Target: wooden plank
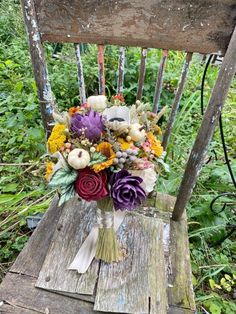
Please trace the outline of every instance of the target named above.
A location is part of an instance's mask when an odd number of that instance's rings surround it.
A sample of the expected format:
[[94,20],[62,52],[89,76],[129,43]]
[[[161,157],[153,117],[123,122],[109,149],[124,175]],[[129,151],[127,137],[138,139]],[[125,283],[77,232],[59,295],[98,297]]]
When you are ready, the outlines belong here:
[[[99,262],[100,261],[94,260],[85,274],[81,275],[76,271],[67,270],[68,266],[70,265],[79,249],[96,221],[95,203],[79,202],[77,198],[75,198],[66,203],[59,221],[46,257],[37,282],[37,287],[54,291],[78,294],[78,296],[76,297],[84,299],[93,300],[92,294],[93,295],[98,274]],[[80,296],[79,294],[90,295],[90,297]]]
[[195,310],[195,305],[193,289],[192,284],[192,276],[190,260],[189,247],[187,227],[186,215],[184,215],[184,219],[178,222],[171,220],[170,225],[170,241],[169,256],[168,279],[168,297],[169,305],[182,307],[188,309]]
[[195,314],[193,313],[197,314],[198,313],[194,310],[191,310],[175,306],[173,306],[175,307],[171,306],[168,311],[168,314]]
[[83,71],[83,67],[81,55],[80,49],[80,45],[76,43],[75,45],[74,43],[75,49],[76,60],[78,72],[79,91],[80,95],[80,100],[81,104],[87,103],[86,102],[86,98],[85,85]]
[[0,313],[3,314],[34,314],[37,313],[33,310],[31,310],[24,308],[16,306],[14,306],[7,304],[2,304],[4,305],[0,306]]
[[168,52],[167,50],[163,50],[162,53],[162,57],[160,63],[159,70],[157,78],[155,90],[153,104],[153,110],[151,110],[155,113],[157,113],[158,109],[159,109],[159,105],[162,88],[163,82],[163,77],[166,63],[168,54]]
[[150,218],[135,214],[130,215],[128,213],[118,232],[118,236],[121,247],[127,254],[122,262],[109,264],[105,263],[101,263],[95,301],[94,310],[128,313],[166,313],[167,304],[165,274],[164,258],[162,241],[163,233],[163,225],[161,221],[156,219]]
[[30,47],[31,58],[33,66],[34,75],[38,92],[39,101],[41,114],[45,132],[46,132],[46,137],[48,138],[50,134],[54,120],[52,115],[53,111],[56,107],[52,93],[51,88],[49,81],[47,67],[44,54],[43,47],[41,41],[41,36],[39,32],[34,4],[34,0],[21,0],[24,15],[25,23],[28,35]]
[[195,185],[203,164],[204,159],[207,153],[208,146],[210,143],[221,112],[232,80],[236,71],[236,27],[230,41],[230,43],[224,58],[215,84],[206,110],[196,139],[186,166],[173,213],[173,220],[180,220]]
[[143,91],[144,82],[146,70],[146,65],[147,55],[148,49],[146,48],[141,48],[141,55],[140,66],[139,75],[138,88],[137,93],[136,100],[141,100]]
[[34,277],[38,277],[39,272],[41,268],[47,253],[48,249],[62,210],[62,206],[57,208],[58,201],[58,197],[56,195],[52,202],[50,207],[45,214],[43,218],[30,238],[27,244],[23,250],[17,258],[10,270],[12,272],[19,273],[27,275]]
[[208,1],[202,0],[197,1],[185,0],[180,0],[176,1],[170,0],[148,0],[144,1],[136,0],[119,0],[115,2],[111,0],[101,1],[97,0],[63,1],[51,0],[50,2],[46,0],[34,0],[36,7],[40,29],[43,40],[55,42],[87,42],[99,44],[116,44],[122,46],[135,46],[179,50],[185,50],[190,52],[211,53],[224,54],[234,27],[236,11],[235,0],[212,0]]
[[123,94],[124,84],[124,74],[125,56],[125,47],[120,47],[119,50],[119,56],[118,69],[118,73],[117,90],[117,94]]
[[[26,313],[28,314],[27,311],[34,311],[32,312],[37,313],[62,314],[74,314],[78,313],[89,314],[95,313],[93,310],[93,306],[91,303],[68,297],[37,288],[35,288],[36,279],[32,277],[24,275],[9,273],[5,278],[0,288],[0,299],[9,304],[20,308],[27,309],[25,312],[22,309],[22,313]],[[21,312],[16,312],[18,314]]]
[[169,140],[174,124],[177,113],[179,108],[179,104],[181,99],[185,84],[187,77],[189,67],[192,57],[192,53],[187,53],[186,55],[186,59],[183,66],[182,72],[178,86],[175,96],[170,115],[165,132],[163,138],[162,145],[164,150],[166,150]]

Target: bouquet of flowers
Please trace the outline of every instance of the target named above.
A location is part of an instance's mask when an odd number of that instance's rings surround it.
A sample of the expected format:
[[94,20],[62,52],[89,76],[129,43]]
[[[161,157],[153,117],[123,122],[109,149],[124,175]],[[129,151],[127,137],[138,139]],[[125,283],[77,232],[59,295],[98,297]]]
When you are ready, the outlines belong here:
[[154,189],[160,167],[163,162],[164,153],[159,138],[161,131],[157,124],[158,116],[148,111],[148,105],[138,101],[130,107],[125,104],[123,96],[115,95],[109,103],[106,96],[90,96],[86,103],[78,107],[70,108],[68,112],[54,113],[56,123],[48,140],[48,151],[50,155],[58,159],[57,163],[48,162],[46,176],[50,186],[59,188],[60,196],[60,205],[76,195],[88,202],[97,201],[97,214],[99,231],[96,250],[96,258],[109,262],[119,260],[119,250],[114,229],[113,211],[133,211],[143,203],[149,194]]

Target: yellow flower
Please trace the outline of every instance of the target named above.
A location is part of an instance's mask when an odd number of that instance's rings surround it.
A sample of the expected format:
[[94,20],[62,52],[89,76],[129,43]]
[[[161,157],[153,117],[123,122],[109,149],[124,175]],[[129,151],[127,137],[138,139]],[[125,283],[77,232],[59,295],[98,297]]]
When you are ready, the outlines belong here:
[[147,135],[147,137],[151,145],[151,150],[154,151],[154,155],[157,155],[155,156],[160,157],[162,155],[163,151],[163,147],[161,146],[161,142],[158,140],[156,138],[153,134],[154,133],[150,132]]
[[52,154],[58,151],[63,145],[66,140],[65,130],[66,126],[62,124],[56,124],[53,128],[50,136],[47,143],[48,143],[48,149],[51,154]]
[[52,162],[46,162],[46,171],[45,176],[44,176],[47,181],[49,181],[52,173],[53,171],[54,163]]
[[130,149],[133,145],[133,142],[132,141],[128,142],[126,141],[122,138],[118,138],[117,140],[121,145],[121,149],[124,150]]
[[96,149],[97,151],[102,153],[103,155],[107,157],[107,160],[98,164],[93,165],[93,167],[92,167],[95,172],[98,172],[105,169],[110,167],[113,163],[113,161],[115,157],[115,153],[112,148],[112,146],[110,143],[106,142],[103,142],[99,144]]

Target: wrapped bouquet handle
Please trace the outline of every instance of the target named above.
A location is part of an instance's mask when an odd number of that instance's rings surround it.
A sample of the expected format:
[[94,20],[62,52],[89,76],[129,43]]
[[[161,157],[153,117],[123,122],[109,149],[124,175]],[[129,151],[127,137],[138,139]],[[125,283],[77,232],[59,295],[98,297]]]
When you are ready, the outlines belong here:
[[[79,274],[80,273],[85,273],[88,269],[90,265],[96,254],[98,237],[99,237],[99,228],[98,223],[97,225],[93,227],[89,234],[83,243],[81,247],[77,253],[73,261],[68,268],[70,270],[77,270]],[[114,212],[113,213],[113,219],[114,223],[113,227],[115,232],[117,231],[119,227],[122,223],[125,217],[126,213],[127,212],[121,211],[116,211]],[[99,208],[98,211],[102,211]]]
[[112,262],[118,261],[120,257],[119,246],[117,240],[116,234],[114,228],[114,216],[113,203],[110,197],[108,197],[96,202],[98,206],[97,212],[98,234],[98,238],[96,248],[96,253],[95,257],[109,263]]

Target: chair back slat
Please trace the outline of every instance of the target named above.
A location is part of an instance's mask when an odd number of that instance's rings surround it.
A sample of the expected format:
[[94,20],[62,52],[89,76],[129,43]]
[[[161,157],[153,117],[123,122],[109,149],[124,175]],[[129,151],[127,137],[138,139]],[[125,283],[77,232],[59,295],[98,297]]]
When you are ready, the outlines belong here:
[[162,89],[163,81],[163,77],[166,63],[168,55],[168,51],[167,50],[163,50],[162,53],[162,57],[160,63],[159,70],[157,78],[155,90],[153,104],[153,113],[157,113],[157,112],[159,108],[160,98]]
[[105,81],[104,64],[104,45],[98,45],[98,53],[97,58],[98,68],[98,72],[99,90],[99,94],[101,95],[105,95]]
[[77,43],[74,44],[75,50],[76,60],[78,72],[79,91],[80,95],[80,100],[81,104],[87,103],[86,102],[86,98],[85,85],[83,72],[83,68],[81,56],[80,45]]
[[192,53],[187,53],[186,56],[181,75],[178,85],[176,93],[174,99],[169,119],[163,138],[163,142],[162,143],[164,150],[166,150],[169,140],[174,124],[179,107],[180,100],[183,93],[185,83],[187,78],[188,72],[188,71],[192,57]]
[[[204,53],[213,53],[224,54],[234,27],[236,11],[235,0],[207,1],[203,0],[193,1],[180,0],[176,1],[170,0],[163,1],[151,0],[142,1],[138,0],[114,1],[110,0],[104,1],[96,0],[92,1],[84,0],[77,1],[39,0],[34,0],[35,7],[37,13],[40,31],[44,40],[55,42],[83,42],[99,44],[111,44],[123,46],[133,46],[168,49]],[[21,0],[25,4],[29,0]]]
[[136,100],[141,100],[143,91],[145,77],[146,69],[146,65],[147,55],[148,49],[146,48],[141,48],[141,55],[140,66],[139,75],[138,86]]
[[118,68],[118,72],[117,89],[117,94],[123,94],[124,84],[124,77],[125,59],[125,47],[120,47],[119,50],[119,55]]

